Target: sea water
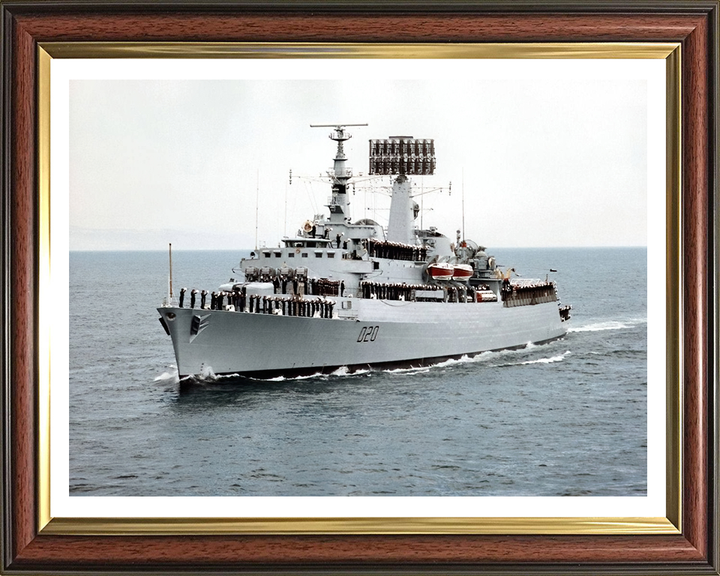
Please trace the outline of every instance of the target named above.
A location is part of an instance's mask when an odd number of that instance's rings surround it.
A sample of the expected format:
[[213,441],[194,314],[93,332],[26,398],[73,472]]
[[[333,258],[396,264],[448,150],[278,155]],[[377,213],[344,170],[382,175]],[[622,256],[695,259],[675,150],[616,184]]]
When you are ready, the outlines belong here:
[[[222,381],[195,386],[186,392],[179,389],[171,341],[159,324],[156,310],[167,293],[168,261],[166,252],[71,252],[70,257],[70,487],[71,496],[372,496],[560,496],[564,495],[643,496],[647,488],[647,252],[646,248],[548,249],[494,249],[498,264],[514,267],[523,277],[555,279],[562,303],[574,306],[566,338],[513,351],[491,352],[422,369],[369,370],[351,375],[342,369],[333,374],[293,379]],[[214,290],[235,275],[231,270],[247,252],[174,252],[175,294],[182,287]]]

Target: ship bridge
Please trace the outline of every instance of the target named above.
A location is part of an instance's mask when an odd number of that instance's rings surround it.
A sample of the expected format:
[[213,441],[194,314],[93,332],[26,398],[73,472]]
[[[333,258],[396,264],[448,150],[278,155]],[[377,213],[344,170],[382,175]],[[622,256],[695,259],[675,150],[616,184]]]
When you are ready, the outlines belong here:
[[295,238],[284,238],[282,241],[284,242],[286,247],[305,248],[324,248],[329,246],[332,242],[330,239],[320,238],[312,238],[299,237]]

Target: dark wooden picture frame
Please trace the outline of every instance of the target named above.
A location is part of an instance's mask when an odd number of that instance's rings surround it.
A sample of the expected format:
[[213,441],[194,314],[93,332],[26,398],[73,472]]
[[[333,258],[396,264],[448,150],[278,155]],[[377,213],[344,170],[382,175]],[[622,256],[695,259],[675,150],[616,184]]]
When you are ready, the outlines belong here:
[[[2,436],[2,572],[11,573],[198,571],[258,573],[451,573],[719,573],[717,341],[717,152],[718,1],[560,2],[538,6],[531,3],[450,2],[435,6],[423,3],[353,3],[183,2],[13,1],[2,1],[2,327],[2,397],[4,421]],[[682,273],[680,284],[683,323],[679,331],[683,434],[682,447],[681,532],[677,534],[578,535],[434,534],[336,534],[264,535],[260,534],[114,535],[91,536],[43,533],[38,527],[38,347],[39,200],[38,195],[38,49],[41,42],[353,42],[382,43],[507,42],[680,42],[682,47],[681,221]]]

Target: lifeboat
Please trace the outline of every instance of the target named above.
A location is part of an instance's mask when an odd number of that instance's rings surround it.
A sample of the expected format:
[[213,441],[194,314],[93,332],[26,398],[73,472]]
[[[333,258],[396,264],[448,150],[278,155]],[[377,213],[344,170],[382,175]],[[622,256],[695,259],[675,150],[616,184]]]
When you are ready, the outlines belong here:
[[427,266],[427,271],[431,279],[436,280],[452,280],[455,267],[452,264],[439,262],[441,263],[434,263]]
[[488,289],[481,289],[476,292],[476,302],[497,302],[497,297],[493,291]]
[[456,280],[464,281],[469,279],[473,275],[474,271],[471,265],[463,264],[458,264],[454,266],[452,278]]

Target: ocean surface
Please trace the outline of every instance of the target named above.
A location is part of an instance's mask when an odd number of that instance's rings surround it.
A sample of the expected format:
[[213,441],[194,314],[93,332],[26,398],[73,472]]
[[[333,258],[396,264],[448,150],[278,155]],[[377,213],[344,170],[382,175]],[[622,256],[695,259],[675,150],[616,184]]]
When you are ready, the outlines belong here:
[[[564,339],[519,350],[490,353],[421,369],[339,373],[299,379],[207,383],[180,393],[170,338],[163,331],[156,311],[167,291],[168,256],[166,252],[70,252],[70,496],[110,496],[560,496],[564,495],[643,496],[647,488],[647,252],[645,248],[593,249],[491,249],[499,264],[513,266],[524,277],[544,278],[552,267],[562,302],[574,305],[570,331]],[[230,278],[244,251],[173,252],[175,292],[181,287],[215,289]],[[616,280],[633,277],[631,285]]]

